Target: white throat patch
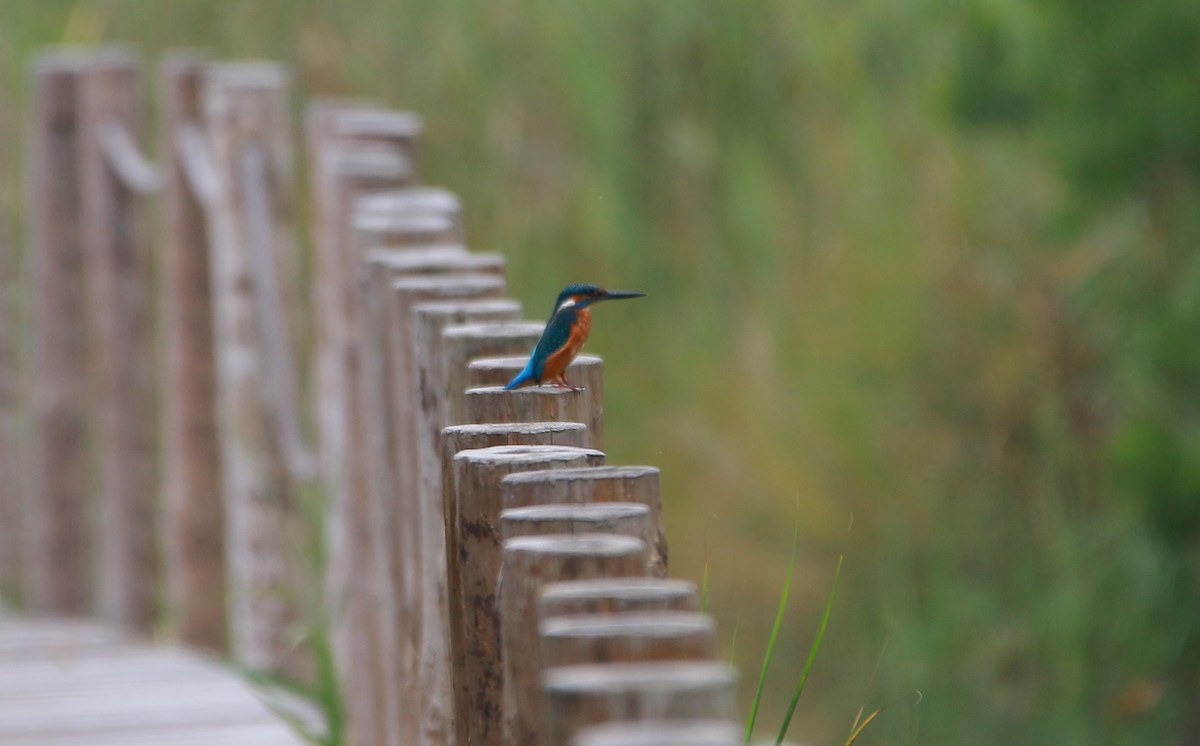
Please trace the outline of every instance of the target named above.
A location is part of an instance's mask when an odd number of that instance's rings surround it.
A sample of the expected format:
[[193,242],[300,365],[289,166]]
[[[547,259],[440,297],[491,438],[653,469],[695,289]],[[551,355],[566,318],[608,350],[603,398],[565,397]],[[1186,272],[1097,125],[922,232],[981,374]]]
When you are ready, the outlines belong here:
[[576,302],[574,298],[569,298],[560,304],[556,312],[575,306]]

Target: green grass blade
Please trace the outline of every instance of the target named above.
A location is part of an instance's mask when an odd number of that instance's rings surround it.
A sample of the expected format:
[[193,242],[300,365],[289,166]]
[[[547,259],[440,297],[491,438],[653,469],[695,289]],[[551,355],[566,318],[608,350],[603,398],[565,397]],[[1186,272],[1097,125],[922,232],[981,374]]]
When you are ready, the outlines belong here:
[[700,593],[700,613],[707,613],[708,603],[709,575],[709,565],[706,558],[704,565]]
[[803,669],[799,678],[794,692],[776,741],[776,746],[782,743],[785,737],[798,702],[814,663],[822,642],[832,610],[838,582],[844,558],[843,554],[838,561],[833,580],[822,617]]
[[745,734],[745,743],[750,742],[761,701],[767,675],[786,608],[796,562],[799,523],[797,522],[793,538],[792,552],[776,615],[765,653],[755,693],[746,725]]

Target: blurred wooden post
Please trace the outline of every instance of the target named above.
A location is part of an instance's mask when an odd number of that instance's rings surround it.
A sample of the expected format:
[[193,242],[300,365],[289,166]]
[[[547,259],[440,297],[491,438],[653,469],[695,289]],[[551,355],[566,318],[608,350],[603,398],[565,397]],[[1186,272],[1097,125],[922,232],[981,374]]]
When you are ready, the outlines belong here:
[[607,614],[549,618],[540,625],[541,661],[546,668],[593,663],[662,661],[667,660],[714,660],[717,654],[716,624],[709,615],[692,612],[656,611],[625,614]]
[[414,341],[414,307],[421,303],[444,301],[477,301],[501,299],[506,285],[501,276],[474,274],[419,274],[415,267],[413,273],[396,277],[383,265],[372,265],[370,297],[378,298],[385,304],[379,326],[384,336],[376,346],[385,356],[386,369],[378,414],[388,419],[382,457],[387,458],[393,480],[390,498],[377,502],[376,524],[386,548],[385,576],[396,601],[390,627],[398,653],[398,674],[401,690],[392,707],[402,740],[415,743],[420,729],[422,693],[420,675],[422,604],[422,580],[417,437],[420,388],[417,378]]
[[538,626],[535,622],[538,596],[541,586],[549,582],[606,577],[636,576],[645,572],[647,547],[644,542],[634,537],[598,533],[585,535],[566,534],[516,537],[503,541],[499,604],[501,620],[501,659],[503,672],[504,744],[535,744],[544,731],[540,685],[541,658]]
[[162,65],[160,91],[164,119],[162,137],[166,222],[160,284],[163,356],[163,508],[163,543],[168,615],[183,644],[220,653],[227,647],[225,603],[226,581],[224,561],[225,520],[221,502],[221,470],[215,420],[215,381],[208,227],[206,222],[204,198],[191,182],[183,156],[184,131],[196,132],[201,115],[201,88],[205,59],[197,55],[178,53],[169,55]]
[[584,422],[589,428],[589,446],[594,447],[594,436],[591,428],[596,425],[596,418],[589,406],[590,400],[585,391],[549,386],[524,388],[508,391],[499,386],[493,387],[467,389],[466,394],[466,417],[469,422],[572,421]]
[[[281,382],[267,379],[266,365],[270,352],[260,308],[261,259],[256,261],[255,252],[271,252],[267,259],[274,262],[275,247],[262,245],[246,187],[262,188],[246,178],[250,166],[263,166],[269,179],[272,228],[279,225],[291,203],[284,192],[289,187],[287,73],[280,65],[265,63],[219,63],[206,68],[204,112],[220,186],[210,213],[211,275],[217,386],[217,415],[225,509],[230,631],[235,658],[254,669],[305,677],[309,661],[297,646],[302,624],[297,571],[306,565],[301,559],[300,517],[286,453],[272,396]],[[267,232],[272,244],[283,237]]]
[[740,746],[743,742],[742,729],[738,723],[730,721],[699,720],[695,721],[619,722],[590,726],[580,731],[570,746]]
[[63,614],[82,614],[88,610],[91,593],[91,553],[93,546],[87,503],[89,484],[86,426],[88,404],[86,324],[82,240],[80,225],[80,127],[78,107],[87,58],[75,52],[41,54],[33,63],[31,136],[29,140],[27,205],[33,285],[32,386],[34,433],[25,538],[24,597],[33,611]]
[[441,744],[450,742],[454,736],[452,681],[450,663],[446,566],[445,517],[443,510],[440,449],[440,433],[446,422],[445,411],[450,392],[445,389],[445,376],[441,369],[443,329],[452,325],[513,321],[520,318],[522,308],[518,302],[506,299],[481,301],[421,303],[413,307],[414,353],[417,375],[413,383],[417,389],[417,451],[418,487],[416,504],[420,522],[419,529],[422,609],[420,663],[421,718],[420,743]]
[[502,662],[500,658],[500,622],[496,601],[497,576],[501,557],[499,529],[500,496],[499,481],[504,475],[520,471],[558,467],[601,465],[604,457],[600,451],[556,446],[498,446],[484,449],[462,451],[454,456],[453,483],[455,527],[459,578],[450,584],[462,594],[451,602],[461,608],[460,627],[452,630],[452,650],[455,668],[457,743],[496,746],[502,743]]
[[0,473],[8,476],[0,482],[0,597],[18,598],[21,581],[22,569],[22,536],[25,526],[22,502],[25,479],[25,462],[22,456],[22,440],[20,436],[18,406],[20,385],[17,352],[18,308],[17,300],[16,254],[8,234],[5,215],[0,214]]
[[[85,74],[81,102],[81,203],[85,267],[88,278],[88,319],[91,338],[91,371],[100,514],[100,607],[103,618],[129,629],[149,633],[155,621],[158,577],[154,424],[152,333],[149,258],[144,226],[139,225],[138,191],[156,187],[151,179],[139,184],[122,178],[122,164],[113,152],[119,139],[135,149],[140,117],[139,73],[137,61],[125,50],[109,48],[95,54]],[[133,170],[151,174],[150,168],[134,160]],[[136,150],[125,150],[126,157],[137,159]]]
[[734,716],[733,697],[734,676],[727,663],[683,661],[677,662],[599,664],[549,668],[544,672],[543,685],[546,719],[545,744],[568,744],[586,726],[603,722],[627,720],[698,719],[730,719]]
[[[457,538],[454,528],[457,524],[453,477],[454,457],[459,451],[480,449],[504,445],[526,445],[583,447],[586,439],[586,426],[581,423],[541,423],[471,424],[446,427],[441,433],[442,502],[445,525],[443,533],[446,543],[445,576],[449,634],[451,645],[451,678],[454,678],[454,631],[460,628],[462,623],[461,593]],[[458,697],[457,690],[452,690],[452,696]]]
[[545,587],[539,603],[538,618],[543,621],[560,616],[653,611],[661,610],[699,611],[699,594],[696,585],[689,581],[650,577],[645,578],[611,579],[557,583]]
[[358,214],[363,217],[375,215],[389,215],[407,212],[440,215],[450,219],[456,227],[459,234],[462,234],[462,209],[461,200],[451,191],[440,187],[418,186],[374,194],[359,201],[357,208]]
[[463,246],[462,225],[453,217],[441,214],[407,211],[396,214],[370,213],[356,215],[354,225],[362,246],[372,248],[399,248],[423,246]]
[[603,502],[634,502],[646,505],[652,513],[655,537],[650,543],[650,575],[666,577],[668,567],[668,551],[663,521],[659,485],[659,469],[651,466],[606,466],[598,469],[570,470],[554,470],[538,473],[524,473],[507,478],[502,483],[504,505],[506,509],[533,505],[556,504],[581,504]]
[[[572,385],[582,387],[583,395],[587,402],[584,406],[591,412],[591,420],[588,424],[592,437],[591,446],[603,450],[604,437],[603,424],[603,363],[600,357],[592,355],[579,355],[568,368],[566,375]],[[468,379],[468,388],[478,388],[504,386],[524,368],[528,358],[526,354],[522,356],[487,358],[471,362]]]

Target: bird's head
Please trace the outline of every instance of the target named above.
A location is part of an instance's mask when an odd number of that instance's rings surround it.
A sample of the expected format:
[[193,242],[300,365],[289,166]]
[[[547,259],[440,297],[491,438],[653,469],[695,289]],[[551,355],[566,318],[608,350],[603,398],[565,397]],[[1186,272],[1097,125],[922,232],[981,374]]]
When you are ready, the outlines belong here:
[[645,293],[633,291],[610,291],[595,285],[578,283],[569,285],[560,293],[555,304],[554,313],[567,307],[583,308],[593,303],[604,300],[644,297]]

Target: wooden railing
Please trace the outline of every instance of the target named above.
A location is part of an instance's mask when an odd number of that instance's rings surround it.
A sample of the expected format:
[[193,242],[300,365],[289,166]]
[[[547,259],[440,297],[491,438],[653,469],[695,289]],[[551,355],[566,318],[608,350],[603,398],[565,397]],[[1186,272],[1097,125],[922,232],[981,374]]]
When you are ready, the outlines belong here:
[[[48,53],[33,64],[27,239],[32,265],[31,457],[21,512],[8,490],[3,515],[21,514],[22,552],[0,552],[4,577],[20,576],[23,605],[30,611],[99,616],[144,635],[159,629],[186,646],[223,653],[249,669],[307,680],[315,675],[314,629],[327,635],[344,710],[345,742],[353,745],[734,743],[732,672],[716,658],[715,624],[700,611],[695,585],[669,579],[657,468],[605,465],[603,417],[602,359],[583,355],[568,373],[581,390],[549,387],[502,391],[544,328],[507,295],[504,257],[467,250],[459,198],[447,190],[421,186],[416,159],[422,124],[415,115],[353,100],[309,103],[305,124],[309,209],[298,209],[288,71],[271,62],[211,62],[192,52],[168,55],[158,76],[160,163],[141,155],[140,63],[124,49]],[[312,261],[298,249],[299,213],[311,215]],[[602,721],[616,721],[588,736],[580,731]]]

